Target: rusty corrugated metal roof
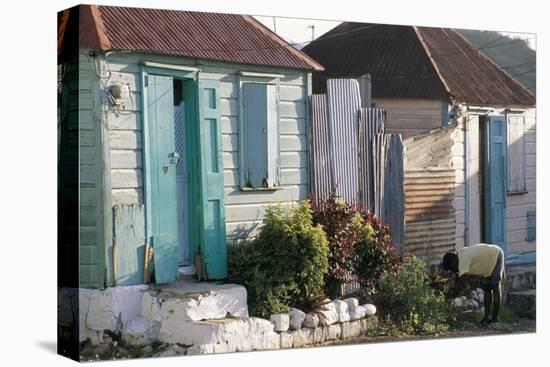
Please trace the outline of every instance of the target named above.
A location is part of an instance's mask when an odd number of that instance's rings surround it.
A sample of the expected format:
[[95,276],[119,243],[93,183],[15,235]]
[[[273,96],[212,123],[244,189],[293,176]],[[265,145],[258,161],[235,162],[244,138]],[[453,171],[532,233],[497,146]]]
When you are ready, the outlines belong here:
[[313,74],[313,93],[324,93],[326,86],[326,77],[358,77],[370,72],[372,80],[372,95],[376,98],[410,98],[444,100],[484,105],[535,105],[535,96],[456,32],[450,29],[345,22],[304,47],[303,51],[325,67],[325,72]]
[[80,5],[81,46],[94,48],[104,51],[130,51],[182,56],[192,58],[247,64],[313,70],[323,70],[322,66],[288,43],[250,16],[227,14],[108,6]]

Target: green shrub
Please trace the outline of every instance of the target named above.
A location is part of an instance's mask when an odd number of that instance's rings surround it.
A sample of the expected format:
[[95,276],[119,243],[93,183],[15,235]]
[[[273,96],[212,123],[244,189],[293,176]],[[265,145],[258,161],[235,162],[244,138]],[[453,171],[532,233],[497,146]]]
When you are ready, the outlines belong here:
[[430,287],[427,275],[424,271],[422,261],[413,256],[404,260],[396,272],[389,272],[382,275],[378,285],[378,291],[375,296],[375,301],[382,317],[390,320],[407,333],[415,334],[424,333],[438,333],[447,331],[450,323],[454,318],[454,311],[441,292]]
[[373,215],[368,215],[362,226],[364,233],[361,240],[357,244],[356,251],[356,255],[354,259],[354,268],[360,282],[364,294],[371,294],[375,292],[379,280],[382,275],[386,273],[392,273],[396,271],[401,261],[396,249],[391,245],[388,226],[383,226]]
[[228,253],[229,280],[246,286],[251,314],[262,317],[267,317],[273,313],[288,311],[289,306],[304,307],[313,298],[324,292],[324,278],[328,271],[328,242],[322,227],[313,225],[311,205],[305,201],[295,208],[285,208],[274,206],[268,208],[257,238],[252,241],[241,243],[230,247]]
[[366,293],[371,293],[381,274],[388,271],[393,271],[399,262],[399,258],[391,243],[389,227],[384,225],[372,214],[356,205],[347,203],[336,196],[334,191],[326,198],[315,205],[313,217],[314,223],[322,224],[327,236],[330,248],[329,257],[329,271],[326,282],[327,287],[326,291],[329,296],[333,298],[338,296],[340,285],[357,279]]

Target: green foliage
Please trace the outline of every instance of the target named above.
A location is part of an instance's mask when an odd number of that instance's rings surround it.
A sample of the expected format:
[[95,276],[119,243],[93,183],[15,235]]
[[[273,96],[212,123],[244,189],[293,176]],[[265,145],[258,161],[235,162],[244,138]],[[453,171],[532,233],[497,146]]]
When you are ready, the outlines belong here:
[[302,307],[308,304],[311,299],[323,293],[325,284],[324,278],[328,271],[328,242],[321,226],[313,226],[311,205],[306,200],[294,208],[286,208],[274,206],[268,208],[258,237],[252,241],[229,246],[228,259],[229,280],[246,286],[248,293],[248,300],[252,315],[267,317],[273,313],[288,311],[289,306]]
[[382,225],[373,216],[368,216],[363,226],[363,234],[362,239],[357,243],[356,254],[354,261],[354,266],[355,272],[358,276],[364,293],[369,294],[374,293],[378,282],[381,276],[386,273],[392,273],[396,271],[401,261],[394,247],[390,244],[390,240],[388,228]]
[[397,325],[405,332],[410,334],[429,333],[439,333],[447,331],[449,327],[449,323],[453,320],[455,312],[442,293],[430,287],[428,278],[424,270],[422,261],[413,256],[406,259],[396,272],[388,272],[383,274],[379,282],[378,292],[375,296],[381,315]]
[[334,192],[314,207],[313,219],[315,223],[322,224],[327,236],[330,248],[329,257],[329,272],[327,276],[327,294],[333,298],[338,296],[339,286],[344,283],[358,279],[367,293],[372,291],[381,274],[387,271],[393,271],[399,262],[397,254],[392,246],[389,228],[381,223],[376,217],[367,211],[337,198]]

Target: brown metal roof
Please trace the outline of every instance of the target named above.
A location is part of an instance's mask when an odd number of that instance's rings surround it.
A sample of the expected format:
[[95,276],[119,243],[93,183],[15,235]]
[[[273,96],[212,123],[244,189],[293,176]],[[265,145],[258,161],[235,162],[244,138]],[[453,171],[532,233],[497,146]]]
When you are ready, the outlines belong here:
[[104,51],[131,51],[183,56],[185,57],[257,65],[313,70],[323,70],[322,66],[288,43],[250,16],[170,10],[88,5],[80,5],[80,38],[81,46],[94,48]]
[[303,51],[325,67],[325,71],[313,75],[313,93],[323,93],[326,88],[326,77],[357,77],[369,73],[372,79],[372,95],[376,98],[412,98],[454,101],[482,105],[535,105],[535,96],[456,32],[450,29],[357,23],[345,22],[304,47]]

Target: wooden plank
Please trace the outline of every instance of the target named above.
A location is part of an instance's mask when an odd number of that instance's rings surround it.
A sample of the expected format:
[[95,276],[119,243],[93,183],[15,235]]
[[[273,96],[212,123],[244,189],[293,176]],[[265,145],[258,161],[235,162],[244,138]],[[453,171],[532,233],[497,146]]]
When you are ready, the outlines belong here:
[[143,204],[144,202],[143,189],[139,188],[131,188],[129,189],[112,189],[111,191],[112,197],[111,202],[112,200],[112,205],[124,205],[139,204]]
[[295,119],[283,118],[279,120],[279,130],[281,135],[294,135],[292,134],[307,135],[307,126],[306,119],[301,118],[299,119]]
[[284,85],[280,85],[279,89],[280,101],[305,101],[307,96],[306,92],[305,87],[296,85],[288,85],[282,84]]
[[222,137],[222,142],[223,152],[238,152],[239,150],[239,135],[237,134],[223,134]]
[[292,151],[296,152],[299,151],[303,152],[307,151],[308,147],[307,139],[305,135],[281,135],[279,139],[280,139],[280,152],[288,151]]
[[289,102],[281,101],[279,105],[279,114],[280,118],[302,118],[302,119],[306,118],[306,106],[305,102]]
[[305,199],[307,196],[307,185],[299,185],[295,186],[286,186],[278,190],[266,191],[243,191],[238,187],[226,187],[225,192],[226,204],[247,204],[276,203],[282,201],[297,201]]
[[145,214],[143,205],[115,205],[113,209],[114,225],[114,243],[115,285],[134,285],[141,284],[143,280],[144,252],[145,248]]
[[110,112],[107,114],[107,118],[109,129],[116,130],[142,130],[142,115],[140,111],[136,111],[128,114],[118,114]]
[[113,189],[122,188],[138,188],[143,187],[142,169],[111,169],[111,185]]
[[142,136],[141,132],[137,131],[113,130],[109,132],[110,143],[111,149],[115,150],[120,149],[129,149],[133,150],[142,148]]
[[111,150],[110,155],[110,160],[111,168],[116,169],[129,169],[142,168],[143,164],[142,160],[143,156],[142,150]]
[[300,152],[281,152],[280,154],[281,164],[281,168],[299,168],[308,166],[308,161],[307,154]]

